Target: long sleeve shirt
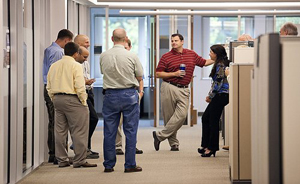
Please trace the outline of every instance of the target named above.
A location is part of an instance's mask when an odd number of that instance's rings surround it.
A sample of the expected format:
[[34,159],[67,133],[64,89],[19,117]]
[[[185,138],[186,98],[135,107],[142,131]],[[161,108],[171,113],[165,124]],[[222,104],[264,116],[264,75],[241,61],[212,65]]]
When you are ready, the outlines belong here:
[[217,93],[229,93],[229,84],[227,78],[225,74],[225,68],[224,64],[220,63],[216,65],[216,72],[214,76],[212,78],[213,82],[212,83],[211,89],[208,95],[211,100]]
[[45,49],[44,53],[43,68],[43,78],[44,84],[47,84],[47,76],[50,66],[55,62],[61,59],[64,54],[64,52],[63,48],[60,47],[57,43],[53,42],[49,47]]
[[48,73],[47,80],[47,86],[46,88],[51,99],[53,99],[55,93],[60,93],[73,94],[77,94],[78,97],[83,105],[87,106],[87,97],[85,85],[85,80],[83,74],[82,65],[77,62],[76,62],[74,58],[69,56],[63,56],[63,58],[53,64],[52,65]]

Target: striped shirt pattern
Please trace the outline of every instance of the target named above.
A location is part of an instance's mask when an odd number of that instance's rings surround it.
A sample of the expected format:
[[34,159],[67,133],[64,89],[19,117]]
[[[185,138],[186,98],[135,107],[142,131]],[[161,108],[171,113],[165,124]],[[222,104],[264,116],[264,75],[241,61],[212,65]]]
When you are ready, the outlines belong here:
[[164,80],[164,81],[185,86],[189,84],[193,75],[195,65],[202,67],[206,64],[206,60],[197,54],[193,51],[188,49],[183,49],[182,53],[180,53],[172,49],[172,50],[163,55],[160,60],[156,69],[156,72],[175,72],[179,70],[180,64],[185,64],[186,66],[186,71],[185,69],[186,75],[183,77],[173,77],[165,79]]

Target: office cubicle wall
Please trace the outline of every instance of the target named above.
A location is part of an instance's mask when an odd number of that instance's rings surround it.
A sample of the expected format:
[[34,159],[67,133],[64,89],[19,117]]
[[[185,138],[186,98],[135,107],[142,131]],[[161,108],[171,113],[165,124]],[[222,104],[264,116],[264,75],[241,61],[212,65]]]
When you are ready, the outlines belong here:
[[254,64],[254,72],[252,82],[252,102],[251,106],[252,118],[251,116],[252,122],[251,123],[252,127],[251,131],[252,137],[252,183],[277,184],[282,183],[281,168],[281,136],[280,132],[281,126],[280,122],[281,116],[280,114],[281,108],[280,76],[281,66],[279,36],[278,34],[267,34],[259,37],[255,43],[256,51],[255,49],[256,60]]
[[228,109],[229,115],[229,130],[230,134],[229,139],[230,150],[229,154],[230,176],[232,183],[251,183],[251,111],[250,113],[251,106],[250,102],[251,90],[251,71],[253,68],[253,64],[241,64],[233,63],[230,67],[230,80],[229,78],[230,92]]
[[282,87],[281,86],[282,94],[281,98],[282,112],[282,128],[281,132],[282,144],[282,166],[283,184],[292,184],[300,182],[300,176],[299,172],[300,164],[300,143],[299,139],[300,121],[300,85],[299,81],[300,57],[300,37],[296,38],[282,38],[280,39],[282,51],[281,50],[282,60],[282,71],[281,75]]

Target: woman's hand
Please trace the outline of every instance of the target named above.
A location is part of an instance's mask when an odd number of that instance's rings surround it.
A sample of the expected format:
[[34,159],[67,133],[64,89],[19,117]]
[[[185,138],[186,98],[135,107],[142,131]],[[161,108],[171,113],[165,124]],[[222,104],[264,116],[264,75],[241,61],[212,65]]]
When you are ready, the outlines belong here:
[[212,102],[210,101],[212,100],[208,97],[210,96],[207,96],[205,101],[208,103]]

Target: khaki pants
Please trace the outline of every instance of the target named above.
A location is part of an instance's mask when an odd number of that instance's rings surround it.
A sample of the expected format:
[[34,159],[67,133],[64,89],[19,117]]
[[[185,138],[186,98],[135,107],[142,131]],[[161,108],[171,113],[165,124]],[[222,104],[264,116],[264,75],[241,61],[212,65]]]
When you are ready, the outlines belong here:
[[87,106],[82,105],[82,104],[77,96],[67,95],[55,95],[53,99],[54,106],[55,110],[55,151],[55,155],[59,163],[59,165],[63,165],[69,162],[66,147],[66,140],[69,129],[74,146],[74,151],[75,155],[73,161],[73,166],[78,166],[83,164],[86,162],[87,146],[88,139],[89,117],[89,111]]
[[162,82],[161,87],[161,100],[162,108],[164,123],[164,129],[161,131],[156,132],[157,138],[161,141],[168,139],[169,143],[170,146],[177,145],[179,145],[179,142],[177,138],[177,132],[181,127],[185,121],[187,116],[189,103],[190,90],[187,88],[179,88],[173,85],[166,82]]

